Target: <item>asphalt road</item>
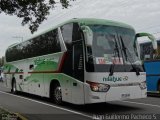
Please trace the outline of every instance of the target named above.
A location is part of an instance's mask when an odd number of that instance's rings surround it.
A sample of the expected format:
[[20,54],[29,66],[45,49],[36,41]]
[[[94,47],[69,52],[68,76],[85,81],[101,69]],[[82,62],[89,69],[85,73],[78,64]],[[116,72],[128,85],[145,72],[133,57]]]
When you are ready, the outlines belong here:
[[99,119],[110,120],[108,119],[115,120],[113,119],[121,120],[125,119],[130,120],[130,119],[135,120],[159,120],[160,118],[160,97],[156,96],[150,96],[144,99],[139,99],[123,101],[116,101],[103,104],[82,105],[75,105],[66,103],[62,106],[58,106],[50,102],[49,99],[36,96],[27,94],[21,94],[15,95],[11,94],[9,89],[5,88],[1,82],[0,85],[0,105],[5,108],[12,112],[19,113],[25,117],[30,120],[84,120]]

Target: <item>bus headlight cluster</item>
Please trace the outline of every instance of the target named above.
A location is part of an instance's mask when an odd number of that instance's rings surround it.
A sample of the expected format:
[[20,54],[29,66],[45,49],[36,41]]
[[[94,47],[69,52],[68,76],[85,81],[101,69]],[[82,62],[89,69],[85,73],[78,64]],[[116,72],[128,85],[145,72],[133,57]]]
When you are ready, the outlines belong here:
[[91,90],[95,92],[106,92],[110,89],[110,85],[106,84],[98,83],[87,81],[87,82],[90,86]]
[[147,88],[146,83],[146,81],[142,82],[140,84],[141,91],[142,90]]

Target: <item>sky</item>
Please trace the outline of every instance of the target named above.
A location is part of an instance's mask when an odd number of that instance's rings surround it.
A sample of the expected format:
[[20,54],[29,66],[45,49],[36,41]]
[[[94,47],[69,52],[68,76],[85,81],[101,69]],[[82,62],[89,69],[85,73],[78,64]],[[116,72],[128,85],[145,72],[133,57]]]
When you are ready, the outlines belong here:
[[1,29],[0,36],[0,57],[4,56],[5,55],[5,51],[7,47],[15,43],[23,41],[44,31],[56,25],[69,19],[76,18],[93,18],[106,19],[111,20],[118,21],[129,24],[135,28],[136,32],[147,32],[153,34],[157,39],[160,38],[160,0],[77,0],[74,2],[70,2],[71,6],[67,9],[62,9],[60,5],[61,4],[57,4],[55,8],[51,10],[47,20],[42,23],[39,28],[38,31],[33,34],[31,34],[30,30],[29,30],[27,25],[22,27],[21,23],[22,19],[18,18],[15,16],[10,16],[6,15],[3,13],[0,14],[0,31]]

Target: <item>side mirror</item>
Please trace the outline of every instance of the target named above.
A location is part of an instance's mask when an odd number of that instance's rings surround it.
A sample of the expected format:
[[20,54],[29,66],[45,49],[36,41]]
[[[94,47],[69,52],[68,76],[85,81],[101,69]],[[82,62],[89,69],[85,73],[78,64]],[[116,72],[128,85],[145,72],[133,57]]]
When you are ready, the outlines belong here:
[[84,34],[85,39],[85,43],[89,45],[92,45],[93,35],[93,33],[91,29],[87,26],[83,25],[82,27],[81,25],[81,28]]
[[135,42],[134,40],[134,45],[136,45],[137,38],[140,37],[147,37],[151,40],[153,47],[153,48],[156,52],[157,48],[157,42],[155,38],[152,34],[146,33],[138,33],[137,35],[136,33]]

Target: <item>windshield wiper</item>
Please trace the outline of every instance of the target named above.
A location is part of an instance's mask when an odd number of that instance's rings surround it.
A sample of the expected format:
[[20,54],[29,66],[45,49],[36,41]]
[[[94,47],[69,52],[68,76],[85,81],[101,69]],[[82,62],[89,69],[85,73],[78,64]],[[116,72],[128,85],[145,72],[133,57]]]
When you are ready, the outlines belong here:
[[[127,50],[129,54],[130,54],[129,50],[127,49],[121,36],[120,37],[120,38],[122,46],[122,50],[124,54],[124,56],[127,62],[128,60],[131,65],[133,69],[134,72],[135,70],[136,74],[136,75],[140,75],[140,71],[137,69],[138,68],[134,66],[130,60],[130,58],[129,60],[127,54],[126,50]],[[130,56],[131,56],[132,55],[130,55]]]
[[127,52],[126,51],[127,49],[124,44],[122,37],[120,35],[120,39],[122,44],[122,50],[124,54],[126,61],[129,61],[131,63],[128,59]]
[[[120,62],[120,55],[118,47],[118,43],[117,43],[115,35],[114,36],[115,40],[114,38],[115,45],[114,52],[114,58],[115,58],[117,54]],[[109,72],[110,70],[109,76],[112,76],[114,72],[115,63],[114,63],[112,64],[111,65],[110,69]]]

